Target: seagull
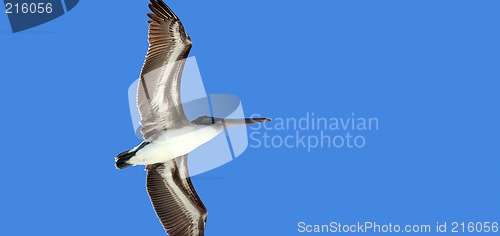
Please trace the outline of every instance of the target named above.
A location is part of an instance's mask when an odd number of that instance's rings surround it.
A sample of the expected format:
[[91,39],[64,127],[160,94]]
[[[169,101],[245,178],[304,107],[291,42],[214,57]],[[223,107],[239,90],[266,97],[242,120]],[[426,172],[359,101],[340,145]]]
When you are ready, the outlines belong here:
[[141,119],[143,142],[134,148],[119,154],[115,158],[116,169],[123,169],[130,166],[145,165],[147,172],[146,186],[153,207],[159,219],[167,234],[171,236],[186,236],[203,235],[207,218],[207,210],[193,186],[188,169],[188,153],[214,138],[226,127],[241,125],[247,125],[270,121],[268,118],[252,118],[230,119],[203,116],[190,121],[186,118],[181,100],[180,83],[185,62],[192,47],[192,42],[180,20],[168,6],[161,0],[151,0],[149,6],[151,13],[146,14],[150,19],[148,36],[149,48],[140,75],[137,94],[137,105]]

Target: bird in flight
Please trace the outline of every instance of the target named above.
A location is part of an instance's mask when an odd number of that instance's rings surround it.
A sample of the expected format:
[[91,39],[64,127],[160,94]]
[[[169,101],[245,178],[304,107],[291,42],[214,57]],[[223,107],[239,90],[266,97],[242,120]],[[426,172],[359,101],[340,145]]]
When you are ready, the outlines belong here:
[[[198,236],[203,235],[207,218],[207,210],[194,188],[189,175],[187,160],[190,152],[218,135],[224,127],[254,124],[271,120],[267,118],[252,118],[228,119],[203,116],[190,121],[186,117],[181,100],[180,91],[181,79],[184,65],[192,46],[192,42],[180,20],[168,6],[161,0],[151,0],[149,6],[151,13],[147,14],[150,19],[148,37],[149,47],[144,64],[141,71],[137,94],[137,104],[141,119],[143,142],[134,148],[119,154],[114,158],[117,169],[123,169],[130,166],[145,165],[147,172],[146,186],[154,209],[167,234],[171,236]],[[210,158],[209,152],[206,157]]]

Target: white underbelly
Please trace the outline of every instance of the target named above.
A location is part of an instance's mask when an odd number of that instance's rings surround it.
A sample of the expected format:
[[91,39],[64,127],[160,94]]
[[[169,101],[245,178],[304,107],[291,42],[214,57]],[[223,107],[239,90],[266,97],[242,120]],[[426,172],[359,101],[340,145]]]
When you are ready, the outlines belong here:
[[176,129],[171,129],[167,130],[151,143],[137,152],[135,156],[130,159],[127,163],[134,165],[146,165],[160,163],[168,161],[180,156],[187,154],[203,144],[209,141],[219,134],[222,130],[222,124],[218,123],[209,126],[199,125],[191,125]]

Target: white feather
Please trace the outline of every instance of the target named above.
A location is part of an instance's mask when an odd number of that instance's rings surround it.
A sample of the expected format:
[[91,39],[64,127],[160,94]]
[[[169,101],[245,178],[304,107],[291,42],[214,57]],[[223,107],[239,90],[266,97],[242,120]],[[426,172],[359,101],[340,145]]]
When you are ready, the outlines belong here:
[[221,123],[217,123],[209,126],[201,125],[190,125],[176,129],[169,129],[160,134],[157,140],[146,146],[137,152],[135,156],[130,159],[127,163],[134,165],[147,165],[165,162],[180,156],[187,154],[203,144],[209,141],[215,137],[221,132],[223,127]]

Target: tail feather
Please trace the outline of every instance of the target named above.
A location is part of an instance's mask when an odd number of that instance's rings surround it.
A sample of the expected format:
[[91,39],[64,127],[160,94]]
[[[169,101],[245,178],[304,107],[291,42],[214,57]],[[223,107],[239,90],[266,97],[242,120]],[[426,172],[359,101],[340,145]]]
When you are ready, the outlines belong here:
[[126,151],[119,154],[115,157],[115,165],[117,169],[123,169],[128,167],[131,166],[131,165],[126,162],[131,159],[135,154],[135,152],[127,151]]
[[148,142],[142,142],[140,145],[131,150],[123,152],[119,154],[115,157],[115,165],[117,169],[123,169],[133,165],[128,163],[128,162],[131,158],[135,156],[138,151],[143,148],[150,143]]

